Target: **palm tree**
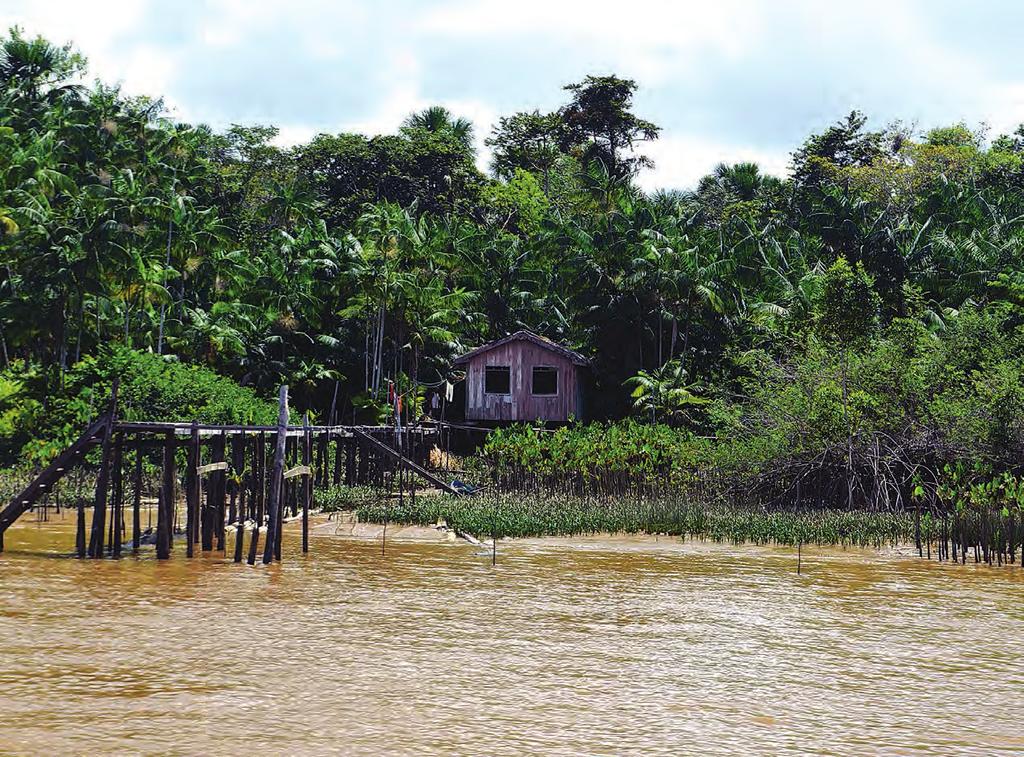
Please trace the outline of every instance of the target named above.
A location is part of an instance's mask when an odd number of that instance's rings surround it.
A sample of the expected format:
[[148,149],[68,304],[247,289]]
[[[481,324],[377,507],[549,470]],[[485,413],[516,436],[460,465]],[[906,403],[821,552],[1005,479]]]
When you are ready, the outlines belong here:
[[627,380],[625,384],[633,387],[632,395],[634,412],[644,417],[650,417],[652,423],[661,420],[674,424],[680,423],[688,418],[688,412],[693,408],[707,403],[708,399],[700,396],[701,386],[687,381],[687,373],[678,360],[673,360],[652,371],[641,370],[637,375]]
[[453,117],[448,109],[439,105],[434,105],[423,110],[409,115],[402,124],[403,130],[421,130],[433,133],[450,135],[468,149],[472,148],[474,133],[474,127],[470,120],[460,117]]
[[84,59],[72,52],[70,46],[59,47],[40,37],[26,39],[19,28],[12,28],[9,37],[0,42],[0,80],[4,85],[22,90],[30,101],[37,101],[42,94],[51,102],[68,95],[80,93],[81,87],[65,82],[84,67]]

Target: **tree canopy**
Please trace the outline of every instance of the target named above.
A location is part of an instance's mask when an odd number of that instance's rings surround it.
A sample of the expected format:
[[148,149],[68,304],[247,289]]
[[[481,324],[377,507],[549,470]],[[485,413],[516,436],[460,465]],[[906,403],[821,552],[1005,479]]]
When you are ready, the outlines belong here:
[[709,431],[736,419],[715,410],[717,402],[753,397],[750,380],[764,374],[763,357],[777,365],[800,360],[830,341],[870,353],[895,324],[916,323],[920,340],[942,342],[978,317],[1008,333],[1024,323],[1021,248],[1024,243],[1024,130],[990,139],[960,123],[919,131],[899,124],[876,130],[856,111],[794,149],[791,176],[774,178],[752,163],[721,164],[690,190],[644,193],[635,179],[649,164],[642,147],[661,132],[633,106],[638,83],[613,76],[590,76],[565,88],[565,104],[550,113],[527,111],[503,116],[486,139],[493,152],[490,176],[478,170],[471,122],[439,106],[411,114],[395,135],[321,134],[289,150],[274,145],[274,127],[238,125],[221,132],[169,118],[160,99],[127,96],[113,85],[77,85],[86,64],[73,49],[12,32],[0,42],[0,372],[32,374],[36,400],[61,391],[73,366],[116,347],[204,367],[268,397],[282,381],[292,386],[296,407],[335,420],[374,410],[390,379],[417,395],[416,387],[459,378],[452,358],[469,348],[524,327],[560,341],[592,358],[595,414],[612,419],[633,413]]

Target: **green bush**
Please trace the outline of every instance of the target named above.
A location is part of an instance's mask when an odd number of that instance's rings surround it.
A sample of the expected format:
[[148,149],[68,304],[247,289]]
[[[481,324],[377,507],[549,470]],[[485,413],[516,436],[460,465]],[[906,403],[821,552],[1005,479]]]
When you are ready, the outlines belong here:
[[520,425],[496,430],[489,435],[482,454],[508,479],[522,472],[543,479],[573,478],[583,487],[618,491],[632,487],[660,488],[682,486],[692,479],[693,473],[705,456],[706,442],[686,431],[660,424],[648,426],[633,419],[612,423],[576,424],[551,431],[537,431],[528,426]]
[[37,379],[26,383],[19,394],[24,408],[17,421],[19,429],[31,438],[21,450],[22,457],[34,462],[49,460],[72,442],[90,421],[106,408],[115,376],[120,377],[118,411],[120,419],[134,421],[199,421],[203,423],[274,425],[277,418],[277,404],[256,396],[255,392],[206,368],[184,364],[172,358],[110,346],[80,361],[65,374],[63,388],[54,388]]
[[364,486],[336,486],[315,494],[316,506],[325,512],[347,511],[378,504],[384,500],[387,496],[386,492],[376,487]]

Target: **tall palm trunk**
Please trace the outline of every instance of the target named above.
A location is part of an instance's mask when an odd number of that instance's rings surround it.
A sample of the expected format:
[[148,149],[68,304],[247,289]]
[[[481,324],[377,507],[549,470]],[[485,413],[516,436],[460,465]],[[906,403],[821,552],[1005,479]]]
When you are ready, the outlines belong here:
[[659,310],[658,337],[658,365],[659,367],[664,364],[663,357],[663,331],[665,312],[664,306],[662,304]]
[[0,352],[2,352],[5,370],[10,367],[10,363],[7,345],[2,324],[0,320]]
[[[166,302],[161,302],[160,314],[158,331],[157,354],[162,356],[166,310]],[[173,226],[173,207],[168,222],[168,230],[164,266],[164,275],[170,267]]]
[[79,303],[77,323],[77,329],[75,353],[75,364],[79,361],[81,357],[83,335],[85,328],[85,321],[86,317],[85,310],[85,293],[84,288],[80,284],[79,289]]

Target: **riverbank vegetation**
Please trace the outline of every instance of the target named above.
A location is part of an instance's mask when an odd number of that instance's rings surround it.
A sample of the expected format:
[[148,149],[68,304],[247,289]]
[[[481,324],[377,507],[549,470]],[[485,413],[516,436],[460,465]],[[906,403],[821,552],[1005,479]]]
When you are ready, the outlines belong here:
[[682,497],[637,498],[621,497],[584,498],[562,495],[483,494],[472,497],[433,495],[404,498],[402,502],[384,496],[363,502],[355,511],[359,521],[374,523],[391,522],[432,527],[440,522],[460,532],[483,538],[516,538],[605,534],[643,534],[691,537],[721,542],[788,545],[809,544],[881,547],[913,542],[914,520],[908,513],[874,513],[827,510],[771,512],[707,506]]
[[[758,507],[843,505],[867,509],[949,506],[962,501],[979,501],[970,488],[996,479],[1014,482],[1024,442],[1024,387],[1021,374],[1024,357],[1024,334],[1012,313],[996,307],[958,314],[939,335],[914,318],[894,318],[861,350],[843,355],[810,334],[807,345],[797,353],[774,354],[766,349],[748,350],[736,358],[749,373],[739,377],[732,389],[706,391],[707,403],[693,411],[690,429],[630,421],[572,426],[544,433],[520,425],[491,433],[483,451],[502,487],[604,493],[651,493],[685,488],[701,499],[708,490],[728,502]],[[1000,507],[1019,507],[1015,483]]]
[[[469,348],[524,327],[567,344],[592,359],[588,424],[541,432],[520,428],[493,433],[483,452],[487,480],[497,489],[582,497],[686,497],[729,523],[735,513],[836,512],[913,513],[914,526],[975,517],[1003,539],[1021,518],[1024,443],[1024,129],[1003,136],[957,124],[922,130],[898,124],[879,129],[855,112],[795,147],[788,176],[773,178],[751,163],[723,164],[690,189],[642,192],[643,144],[658,138],[659,128],[633,111],[634,81],[595,75],[567,86],[555,111],[510,113],[481,136],[472,124],[438,106],[411,115],[394,135],[321,134],[307,143],[283,148],[272,126],[234,126],[222,132],[172,119],[159,99],[127,96],[108,84],[83,85],[86,62],[73,50],[11,30],[0,44],[0,464],[36,464],[49,458],[81,427],[116,374],[129,417],[267,422],[276,386],[290,385],[294,410],[326,423],[384,418],[388,380],[409,391],[402,412],[413,421],[422,410],[425,384],[459,380],[451,360]],[[476,163],[480,135],[493,153],[485,172]],[[525,515],[510,522],[509,532],[532,532]]]
[[317,501],[327,512],[352,511],[359,522],[378,524],[392,523],[430,527],[441,525],[480,539],[590,536],[604,534],[669,536],[736,544],[846,546],[879,548],[913,547],[921,557],[945,561],[1024,566],[1024,521],[1017,511],[965,507],[938,514],[909,510],[881,511],[813,508],[773,510],[697,501],[685,494],[676,493],[647,497],[629,495],[585,496],[547,492],[483,493],[466,498],[428,492],[399,499],[378,489],[355,487],[346,492],[344,487],[331,490],[323,501]]

